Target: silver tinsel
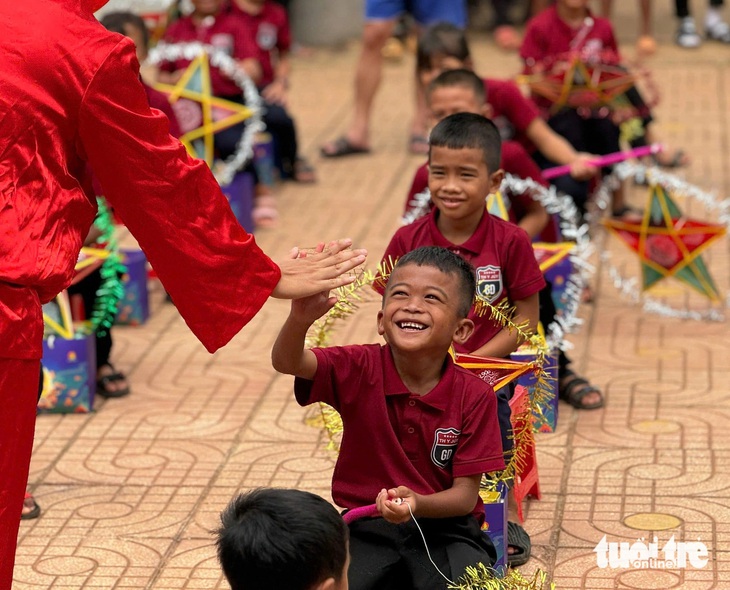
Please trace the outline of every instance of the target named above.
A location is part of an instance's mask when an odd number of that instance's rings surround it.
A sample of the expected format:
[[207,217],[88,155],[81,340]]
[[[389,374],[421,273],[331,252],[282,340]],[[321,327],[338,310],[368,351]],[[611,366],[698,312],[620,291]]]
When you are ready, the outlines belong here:
[[147,62],[157,65],[164,61],[175,61],[179,59],[193,60],[203,52],[207,53],[210,65],[218,69],[226,76],[235,82],[241,90],[246,107],[251,110],[252,114],[246,121],[246,125],[238,142],[236,151],[219,165],[215,165],[213,169],[214,175],[221,186],[225,186],[229,184],[237,172],[242,169],[247,162],[253,155],[253,146],[256,134],[266,128],[262,120],[263,108],[261,98],[254,83],[236,61],[222,50],[214,47],[196,42],[170,44],[161,42],[149,54]]
[[[650,167],[629,162],[624,162],[615,167],[611,175],[607,176],[596,191],[594,198],[597,209],[601,212],[607,211],[611,201],[611,193],[622,181],[631,178],[641,182],[646,182],[651,186],[661,186],[671,194],[682,196],[696,201],[703,205],[706,210],[712,213],[716,223],[724,224],[730,232],[730,199],[719,200],[716,195],[707,192],[671,174],[665,172],[656,167]],[[725,320],[724,310],[730,308],[730,294],[719,308],[701,311],[670,306],[642,292],[637,278],[626,278],[611,262],[610,252],[606,251],[601,254],[602,261],[606,266],[611,282],[623,297],[636,304],[640,304],[645,312],[671,318],[721,322]]]
[[[528,194],[535,200],[539,201],[550,214],[557,214],[560,218],[560,229],[564,240],[576,243],[569,256],[573,270],[567,279],[564,292],[565,302],[564,309],[546,329],[546,341],[551,350],[559,349],[566,350],[572,346],[566,339],[566,335],[574,331],[582,322],[577,314],[587,277],[596,269],[587,261],[592,252],[587,225],[580,222],[580,214],[571,197],[558,192],[553,186],[546,187],[531,179],[525,179],[507,174],[500,188],[502,194]],[[430,191],[426,189],[410,201],[408,210],[401,219],[402,225],[410,224],[430,211]]]

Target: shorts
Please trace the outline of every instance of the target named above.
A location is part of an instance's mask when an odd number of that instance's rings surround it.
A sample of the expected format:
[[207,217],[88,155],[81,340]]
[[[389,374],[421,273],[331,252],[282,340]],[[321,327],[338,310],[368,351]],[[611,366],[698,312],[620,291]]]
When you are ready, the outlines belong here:
[[465,29],[467,22],[466,0],[366,0],[365,15],[365,21],[392,20],[407,12],[411,14],[418,24],[427,26],[444,21]]

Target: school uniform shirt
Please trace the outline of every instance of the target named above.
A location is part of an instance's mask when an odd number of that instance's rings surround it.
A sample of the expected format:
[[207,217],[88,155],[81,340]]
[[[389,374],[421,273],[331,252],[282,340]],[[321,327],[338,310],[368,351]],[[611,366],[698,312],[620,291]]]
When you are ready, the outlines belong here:
[[[520,178],[533,180],[544,187],[549,185],[543,177],[540,169],[521,144],[514,141],[503,141],[502,146],[500,167],[507,173]],[[524,217],[533,200],[532,196],[524,194],[517,194],[503,195],[508,212],[510,221],[516,224]],[[428,163],[419,167],[414,176],[404,208],[404,215],[411,209],[411,203],[416,195],[425,191],[428,187]],[[541,241],[555,242],[557,238],[554,226],[551,222],[540,235]]]
[[[258,50],[248,28],[238,14],[222,12],[216,16],[209,16],[202,19],[201,23],[196,25],[191,16],[181,18],[171,24],[165,32],[163,40],[168,43],[198,42],[211,45],[221,50],[234,59],[238,60],[258,58]],[[210,74],[212,91],[215,96],[225,97],[242,96],[242,91],[238,84],[216,68],[210,67]],[[172,72],[186,68],[191,60],[179,59],[173,62],[164,61],[160,65],[160,70]]]
[[258,58],[262,68],[262,78],[258,86],[262,88],[274,81],[274,65],[276,57],[274,53],[282,54],[289,53],[291,46],[291,33],[286,9],[278,3],[271,0],[266,1],[258,14],[252,15],[238,7],[235,0],[230,1],[230,12],[239,15],[249,26],[258,51]]
[[[535,67],[551,67],[555,61],[565,60],[570,53],[577,52],[585,63],[607,63],[616,64],[620,63],[619,51],[611,23],[608,19],[597,17],[588,11],[587,18],[592,18],[592,26],[587,24],[574,28],[559,17],[556,6],[551,6],[533,18],[528,23],[520,51],[520,55],[524,62],[526,73],[531,73]],[[537,97],[536,102],[541,107],[551,104],[545,99]]]
[[97,211],[87,164],[98,178],[107,199],[135,237],[193,332],[211,352],[223,345],[249,321],[266,300],[280,278],[280,270],[256,245],[253,237],[242,229],[205,162],[191,158],[180,143],[169,135],[167,117],[150,107],[140,79],[134,44],[127,37],[105,30],[81,0],[27,0],[3,3],[4,24],[0,47],[4,59],[0,74],[0,225],[0,357],[19,359],[40,359],[43,325],[40,307],[71,283],[78,252]]
[[[409,392],[398,374],[389,345],[370,344],[313,349],[317,359],[317,371],[313,380],[295,379],[295,395],[300,406],[322,401],[335,408],[342,416],[344,431],[332,481],[332,493],[335,503],[344,508],[354,508],[373,504],[380,490],[403,485],[420,494],[432,494],[452,487],[454,478],[471,476],[503,469],[504,465],[494,391],[490,386],[468,371],[455,365],[448,354],[445,359],[443,375],[433,390],[422,396]],[[481,523],[484,519],[483,502],[479,498],[472,513]]]
[[[464,244],[456,245],[447,240],[437,227],[438,209],[434,208],[429,214],[397,230],[383,256],[383,261],[394,261],[409,252],[423,246],[438,246],[446,248],[470,262],[475,268],[478,295],[495,306],[505,300],[512,304],[536,294],[546,285],[534,255],[530,239],[524,230],[485,211],[474,233]],[[454,346],[457,352],[472,352],[487,343],[502,330],[501,326],[486,315],[479,317],[472,308],[468,316],[475,324],[475,331],[466,343]]]
[[536,105],[531,99],[524,96],[517,85],[512,80],[502,80],[485,78],[483,81],[487,103],[492,107],[492,119],[499,130],[503,140],[515,140],[524,146],[528,153],[532,153],[535,149],[527,134],[527,129],[534,120],[540,117],[540,112]]

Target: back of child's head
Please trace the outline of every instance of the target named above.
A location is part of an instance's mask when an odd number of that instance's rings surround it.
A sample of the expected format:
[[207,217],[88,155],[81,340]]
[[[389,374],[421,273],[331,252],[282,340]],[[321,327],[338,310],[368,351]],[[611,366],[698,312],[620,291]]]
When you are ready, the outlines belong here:
[[429,137],[429,161],[434,147],[442,147],[453,150],[468,149],[481,149],[489,173],[493,173],[500,169],[501,155],[501,138],[498,129],[492,121],[480,115],[471,113],[456,113],[441,120],[432,130]]
[[462,68],[460,69],[448,70],[440,73],[436,78],[431,81],[426,90],[427,96],[430,96],[436,89],[443,88],[462,87],[472,91],[478,103],[482,104],[486,102],[486,90],[483,80],[471,70]]
[[103,16],[100,22],[107,30],[131,37],[130,32],[130,27],[138,31],[140,40],[143,46],[140,49],[147,51],[149,43],[149,31],[143,19],[138,15],[131,12],[110,12]]
[[463,318],[467,316],[473,303],[476,291],[475,272],[471,264],[460,256],[443,247],[435,246],[425,246],[415,249],[399,258],[393,269],[392,273],[408,265],[427,266],[435,268],[447,275],[453,276],[457,281],[460,298],[457,314]]
[[334,507],[322,498],[311,493],[293,489],[260,488],[235,497],[221,514],[222,527],[217,531],[218,558],[232,590],[310,590],[330,577],[339,583],[343,575],[348,553],[348,529],[343,519]]
[[424,72],[432,69],[434,61],[438,58],[453,58],[465,65],[471,62],[470,52],[464,31],[451,23],[441,22],[426,29],[418,41],[417,52],[417,72]]

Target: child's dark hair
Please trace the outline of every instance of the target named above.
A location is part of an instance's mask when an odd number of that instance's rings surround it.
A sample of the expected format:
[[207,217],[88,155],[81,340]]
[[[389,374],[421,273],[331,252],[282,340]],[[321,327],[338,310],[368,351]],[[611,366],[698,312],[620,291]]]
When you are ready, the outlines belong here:
[[399,258],[393,269],[393,273],[398,268],[411,264],[419,266],[428,266],[436,268],[446,274],[455,275],[459,282],[461,301],[457,311],[460,317],[467,317],[474,300],[476,292],[476,285],[475,272],[473,266],[460,256],[443,247],[433,246],[424,246],[416,249]]
[[103,16],[100,22],[107,30],[127,36],[126,26],[130,25],[139,30],[142,35],[144,45],[143,49],[147,49],[149,44],[149,31],[143,19],[138,15],[131,12],[112,12]]
[[480,149],[483,153],[483,157],[489,172],[493,173],[500,169],[501,155],[501,140],[499,131],[492,121],[478,114],[466,113],[456,113],[441,120],[431,131],[429,139],[429,162],[430,160],[430,151],[435,147],[444,147],[448,149]]
[[347,544],[349,532],[346,524],[335,508],[324,499],[312,493],[293,489],[261,488],[236,496],[221,514],[222,527],[217,531],[218,557],[225,575],[233,590],[309,590],[328,578],[341,579],[348,554]]
[[427,95],[430,96],[436,89],[441,88],[463,87],[473,92],[477,100],[481,104],[486,102],[486,90],[483,80],[476,74],[472,71],[467,69],[457,69],[441,72],[435,79],[431,81],[426,90]]
[[422,72],[431,70],[433,57],[438,56],[453,57],[463,62],[472,59],[464,31],[451,23],[441,22],[426,29],[418,41],[417,52],[417,71]]

